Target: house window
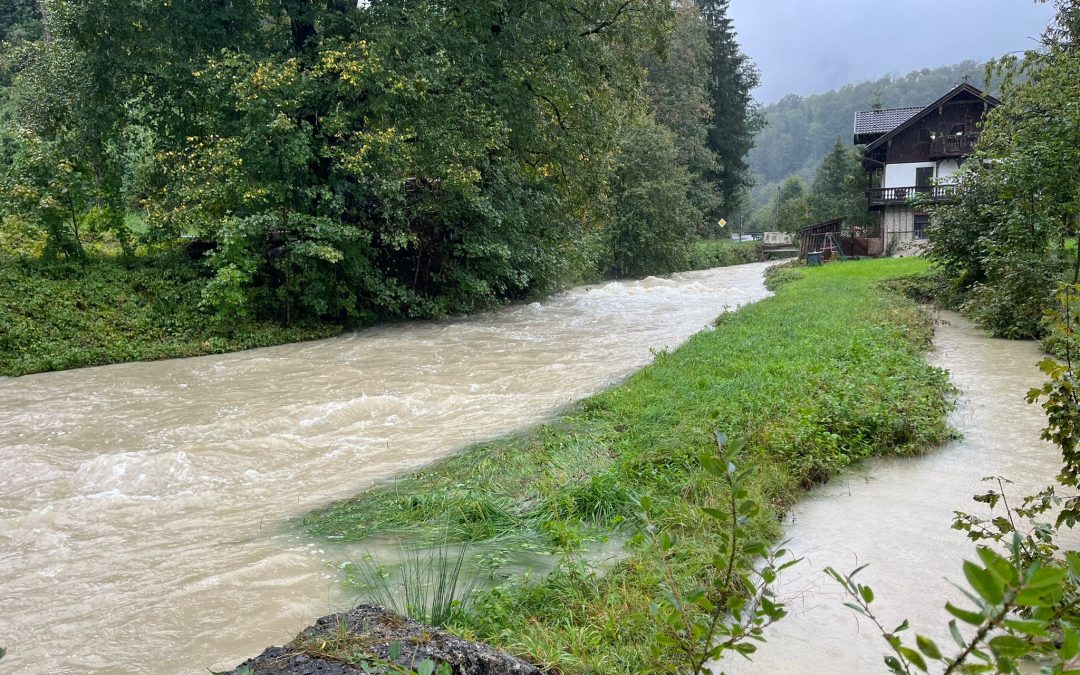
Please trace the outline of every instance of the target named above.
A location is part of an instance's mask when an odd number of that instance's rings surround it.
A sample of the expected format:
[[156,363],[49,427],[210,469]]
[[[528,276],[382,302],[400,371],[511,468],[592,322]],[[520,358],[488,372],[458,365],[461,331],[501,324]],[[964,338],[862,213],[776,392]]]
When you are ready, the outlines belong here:
[[921,167],[916,169],[916,187],[930,187],[932,184],[934,176],[934,167]]
[[914,239],[926,239],[926,230],[929,223],[929,216],[920,214],[916,214],[914,217]]

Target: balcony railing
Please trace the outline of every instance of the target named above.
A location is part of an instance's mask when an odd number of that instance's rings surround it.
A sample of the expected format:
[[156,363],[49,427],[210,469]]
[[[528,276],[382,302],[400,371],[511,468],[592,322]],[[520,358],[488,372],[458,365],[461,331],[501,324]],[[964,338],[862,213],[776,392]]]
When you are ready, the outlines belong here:
[[868,190],[868,200],[870,208],[892,205],[904,205],[917,195],[927,195],[933,203],[937,203],[949,201],[954,197],[956,188],[954,185],[939,185],[935,186],[922,186],[879,188]]
[[949,157],[960,157],[969,155],[973,153],[978,139],[978,135],[945,135],[930,140],[930,154],[932,158]]

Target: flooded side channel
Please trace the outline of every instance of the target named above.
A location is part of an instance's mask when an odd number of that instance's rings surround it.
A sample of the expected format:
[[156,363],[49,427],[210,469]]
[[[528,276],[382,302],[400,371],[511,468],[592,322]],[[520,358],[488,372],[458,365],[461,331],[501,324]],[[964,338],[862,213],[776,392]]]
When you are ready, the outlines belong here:
[[869,562],[859,578],[874,589],[877,599],[874,606],[886,627],[892,628],[908,617],[915,631],[935,639],[947,654],[955,645],[946,628],[951,617],[943,609],[946,599],[962,607],[969,604],[948,580],[963,584],[962,560],[974,557],[974,546],[963,533],[950,529],[954,510],[986,515],[985,507],[972,501],[971,496],[995,486],[981,481],[987,476],[1003,476],[1013,481],[1006,494],[1019,498],[1051,484],[1061,465],[1058,450],[1039,438],[1046,421],[1040,407],[1024,402],[1026,391],[1045,380],[1035,365],[1045,356],[1034,343],[991,339],[956,314],[946,313],[937,329],[932,363],[948,370],[962,394],[951,422],[965,437],[923,457],[874,460],[820,488],[795,507],[788,520],[789,549],[804,561],[785,574],[780,594],[788,600],[790,615],[769,630],[753,661],[722,664],[727,673],[799,673],[803,675],[873,674],[887,672],[881,658],[888,648],[874,626],[844,607],[840,587],[821,572],[827,565],[845,573]]
[[576,289],[541,302],[460,320],[384,327],[330,340],[203,358],[122,365],[0,380],[0,642],[7,650],[4,673],[205,673],[207,667],[230,666],[272,644],[281,644],[317,617],[346,604],[320,550],[282,529],[286,520],[473,442],[534,424],[649,362],[650,350],[676,346],[724,311],[766,297],[760,264]]

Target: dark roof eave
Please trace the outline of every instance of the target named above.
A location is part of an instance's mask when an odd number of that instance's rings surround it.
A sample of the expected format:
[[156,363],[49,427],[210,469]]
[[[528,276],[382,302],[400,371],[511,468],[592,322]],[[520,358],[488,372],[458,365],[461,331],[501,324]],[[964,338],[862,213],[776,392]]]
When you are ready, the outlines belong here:
[[994,97],[987,94],[967,83],[962,83],[954,88],[934,102],[928,105],[920,112],[914,115],[891,131],[886,133],[868,145],[864,151],[864,155],[868,155],[882,146],[889,140],[912,126],[927,115],[932,110],[942,105],[961,93],[968,93],[978,97],[993,106],[1000,105],[1000,101]]

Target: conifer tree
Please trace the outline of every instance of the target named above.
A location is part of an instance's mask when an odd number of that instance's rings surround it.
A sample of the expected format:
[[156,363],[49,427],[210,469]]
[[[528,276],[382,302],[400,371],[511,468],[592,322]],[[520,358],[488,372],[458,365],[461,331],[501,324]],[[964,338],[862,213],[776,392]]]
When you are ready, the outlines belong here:
[[709,147],[716,154],[719,166],[714,179],[723,202],[722,211],[733,213],[737,206],[738,198],[752,182],[745,156],[753,146],[754,135],[763,127],[764,120],[752,95],[752,91],[760,81],[759,73],[753,63],[741,50],[728,12],[730,0],[698,0],[709,27],[709,42],[712,49],[711,80],[710,92],[713,114],[713,124],[709,138]]
[[867,226],[872,224],[873,220],[867,206],[865,172],[862,168],[858,151],[838,138],[829,154],[824,158],[815,175],[809,198],[811,216],[816,221],[823,221],[837,218],[843,219],[847,226]]

